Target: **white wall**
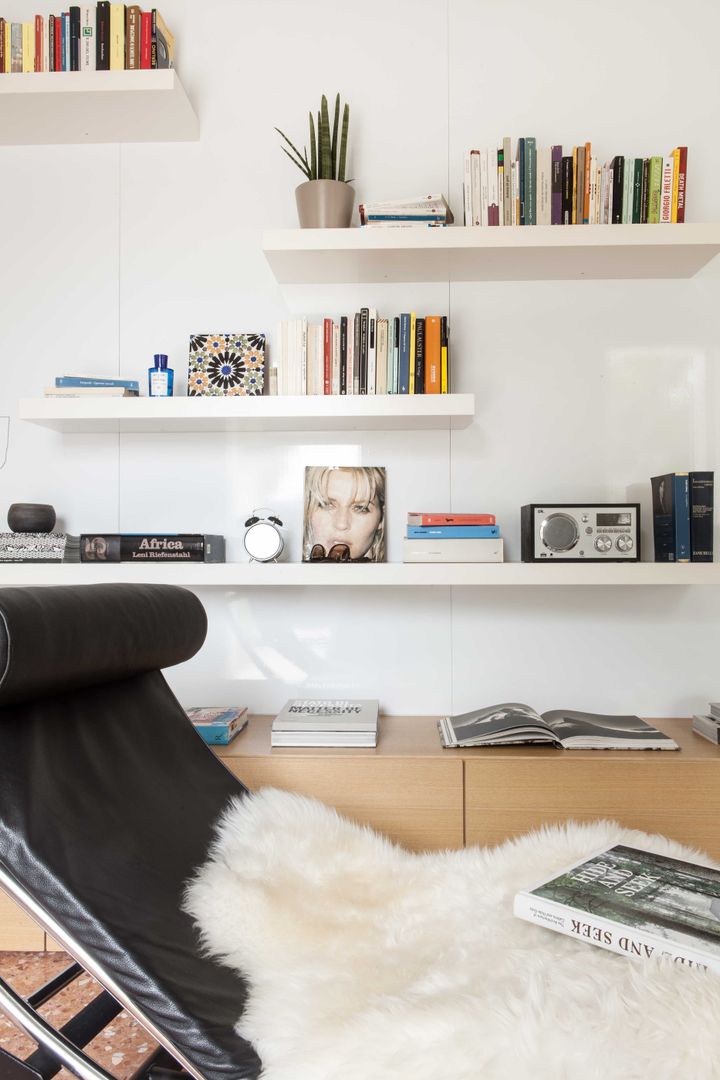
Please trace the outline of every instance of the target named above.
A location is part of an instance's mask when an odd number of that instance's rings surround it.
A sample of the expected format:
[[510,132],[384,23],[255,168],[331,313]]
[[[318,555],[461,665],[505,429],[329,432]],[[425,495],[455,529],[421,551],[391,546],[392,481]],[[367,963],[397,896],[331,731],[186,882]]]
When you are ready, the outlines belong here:
[[[531,500],[627,499],[640,489],[647,510],[648,476],[666,470],[717,467],[718,271],[712,267],[690,281],[574,282],[278,287],[261,252],[262,229],[296,225],[293,189],[302,178],[281,152],[275,124],[302,140],[309,108],[338,89],[351,106],[350,171],[360,200],[444,190],[460,219],[463,150],[524,134],[570,146],[590,138],[601,155],[649,155],[685,142],[689,148],[688,220],[717,218],[719,8],[710,0],[691,0],[681,12],[668,0],[573,2],[569,0],[367,0],[360,6],[324,1],[164,0],[163,13],[178,38],[178,71],[201,119],[201,140],[195,144],[0,148],[0,364],[0,413],[12,416],[8,462],[0,472],[0,515],[13,500],[52,501],[68,530],[213,531],[225,533],[236,557],[246,515],[269,504],[289,523],[291,558],[299,558],[303,465],[354,462],[387,466],[390,560],[399,560],[404,518],[410,508],[496,511],[511,559],[519,559],[519,506]],[[185,704],[247,703],[256,711],[273,711],[294,693],[377,696],[388,713],[434,713],[514,698],[544,708],[560,706],[669,715],[689,714],[717,696],[719,593],[697,588],[368,589],[204,590],[211,628],[202,654],[169,677]],[[214,330],[266,330],[274,340],[277,321],[294,312],[354,312],[363,302],[385,310],[450,311],[456,389],[477,394],[476,422],[464,431],[297,435],[67,436],[16,421],[16,399],[37,394],[58,372],[91,370],[143,378],[154,351],[169,352],[182,391],[189,333]],[[27,16],[27,0],[5,0],[6,18]]]

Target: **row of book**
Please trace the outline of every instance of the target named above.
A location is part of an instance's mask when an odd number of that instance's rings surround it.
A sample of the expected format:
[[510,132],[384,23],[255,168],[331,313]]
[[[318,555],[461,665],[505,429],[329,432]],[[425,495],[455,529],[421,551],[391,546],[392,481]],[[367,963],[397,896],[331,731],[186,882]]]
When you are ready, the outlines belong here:
[[651,478],[653,518],[654,552],[655,562],[713,562],[714,544],[714,473],[710,471],[692,471],[679,473],[669,473]]
[[414,196],[399,200],[373,203],[362,203],[358,206],[361,226],[366,227],[399,228],[436,226],[446,226],[453,223],[454,217],[443,194],[432,194],[425,196]]
[[705,715],[693,715],[692,730],[697,734],[707,739],[716,745],[720,745],[720,702],[711,702],[709,705],[709,713]]
[[96,377],[86,376],[60,376],[55,378],[53,386],[44,387],[43,397],[77,397],[112,396],[135,397],[139,396],[139,381],[131,379]]
[[407,518],[406,535],[403,540],[403,563],[454,563],[503,562],[503,542],[495,515],[483,513],[460,514],[429,512],[409,512]]
[[35,15],[33,21],[13,22],[0,17],[0,73],[15,73],[169,68],[174,66],[174,38],[158,10],[142,11],[139,6],[102,0],[94,5],[70,5],[68,11],[57,15]]
[[87,534],[75,535],[58,532],[0,532],[0,562],[67,563],[104,563],[166,561],[225,562],[225,541],[223,536],[206,534]]
[[377,746],[379,705],[377,700],[365,699],[343,700],[321,699],[290,699],[273,721],[271,731],[271,747],[278,747],[344,747],[373,747]]
[[327,317],[320,323],[310,323],[306,317],[282,322],[279,332],[279,356],[270,369],[270,393],[282,395],[321,395],[444,394],[449,392],[448,322],[446,316],[433,315],[424,317],[409,312],[390,318],[380,318],[374,308],[363,308],[353,316],[342,316],[337,321]]
[[511,138],[505,138],[500,146],[465,153],[463,175],[464,221],[467,226],[655,223],[682,223],[685,219],[687,176],[687,146],[676,147],[669,155],[640,158],[618,155],[605,162],[595,155],[590,142],[573,148],[572,153],[564,154],[562,145],[537,149],[535,137],[519,138],[513,155]]

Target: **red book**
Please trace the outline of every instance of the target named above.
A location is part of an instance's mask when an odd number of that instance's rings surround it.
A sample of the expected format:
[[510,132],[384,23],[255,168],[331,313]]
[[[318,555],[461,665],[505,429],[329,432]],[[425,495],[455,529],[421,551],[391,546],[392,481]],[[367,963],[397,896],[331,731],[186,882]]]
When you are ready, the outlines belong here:
[[35,29],[35,45],[34,72],[43,72],[43,55],[44,51],[43,42],[43,25],[44,21],[43,17],[39,15],[35,15],[34,23]]
[[324,327],[324,394],[329,396],[332,392],[332,358],[333,336],[333,323],[332,319],[325,318],[323,323]]
[[141,19],[140,52],[140,69],[151,69],[151,63],[152,25],[152,12],[142,12]]
[[55,49],[55,71],[63,71],[62,60],[62,16],[55,16],[55,39],[54,43]]
[[486,514],[423,513],[417,512],[408,512],[407,521],[408,525],[422,526],[465,525],[496,525],[496,515]]
[[679,158],[678,195],[677,218],[677,223],[683,223],[685,219],[687,159],[687,146],[678,147],[680,153]]

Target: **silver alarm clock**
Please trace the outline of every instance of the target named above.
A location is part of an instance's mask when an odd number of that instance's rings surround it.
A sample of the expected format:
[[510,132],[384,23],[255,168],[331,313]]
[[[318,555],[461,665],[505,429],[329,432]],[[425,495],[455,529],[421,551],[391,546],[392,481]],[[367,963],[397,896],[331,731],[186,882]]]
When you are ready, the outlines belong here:
[[277,561],[280,557],[284,549],[283,524],[281,520],[265,508],[261,508],[253,511],[252,515],[245,522],[246,529],[243,540],[245,549],[252,561],[266,562]]

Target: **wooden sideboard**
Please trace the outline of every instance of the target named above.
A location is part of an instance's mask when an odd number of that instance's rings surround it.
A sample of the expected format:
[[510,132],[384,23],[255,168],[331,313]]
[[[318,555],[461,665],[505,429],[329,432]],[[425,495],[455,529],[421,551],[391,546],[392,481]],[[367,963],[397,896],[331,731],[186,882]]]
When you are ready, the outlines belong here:
[[[536,746],[493,747],[469,750],[442,750],[434,717],[382,717],[378,748],[270,748],[271,717],[254,716],[247,727],[228,747],[215,748],[219,759],[252,791],[268,785],[318,798],[351,819],[374,828],[411,850],[435,850],[472,844],[493,845],[538,826],[573,819],[581,822],[611,817],[622,825],[664,834],[683,843],[701,848],[720,861],[720,750],[692,732],[690,719],[663,719],[651,721],[677,741],[682,751],[562,751]],[[0,949],[39,949],[52,946],[40,929],[0,895]]]

